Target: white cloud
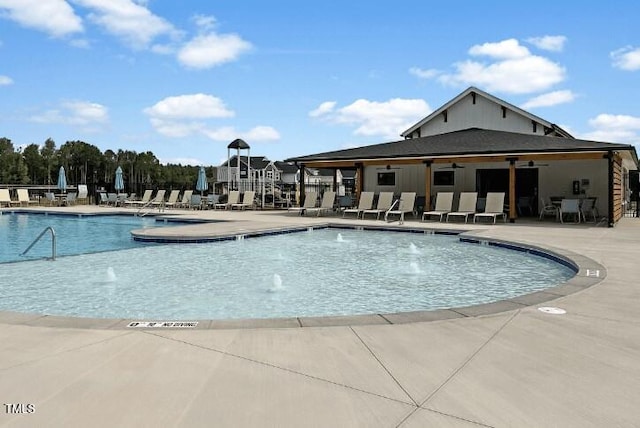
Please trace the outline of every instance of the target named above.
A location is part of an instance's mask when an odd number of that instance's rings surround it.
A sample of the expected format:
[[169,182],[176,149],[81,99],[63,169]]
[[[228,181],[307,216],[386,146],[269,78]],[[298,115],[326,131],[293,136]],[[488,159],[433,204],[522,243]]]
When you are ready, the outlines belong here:
[[430,69],[424,70],[417,67],[413,67],[409,69],[409,73],[419,78],[426,79],[434,78],[434,77],[438,76],[441,72],[441,71],[434,69]]
[[225,63],[236,60],[240,55],[250,49],[252,45],[244,40],[239,36],[235,34],[222,34],[208,33],[210,34],[198,35],[184,45],[179,51],[177,57],[179,62],[189,68],[202,69],[210,68]]
[[572,102],[576,97],[572,91],[568,90],[559,90],[537,96],[529,100],[522,105],[521,108],[526,109],[534,108],[539,107],[546,107]]
[[193,94],[168,97],[158,102],[151,107],[144,110],[144,113],[152,117],[164,119],[195,119],[212,118],[233,117],[235,113],[227,108],[222,100],[216,97],[206,94],[199,93]]
[[640,70],[640,48],[635,48],[628,46],[617,50],[610,53],[613,61],[613,66],[620,69],[630,71],[635,71]]
[[276,129],[268,126],[257,126],[247,131],[238,131],[233,127],[219,127],[221,128],[203,130],[204,135],[213,140],[218,141],[225,141],[230,142],[238,138],[251,142],[262,142],[275,141],[280,139],[280,135]]
[[601,114],[589,120],[589,124],[594,130],[590,132],[580,135],[580,138],[598,141],[637,144],[640,140],[640,117],[636,117],[628,115]]
[[138,49],[146,48],[155,38],[165,35],[177,37],[181,34],[171,23],[151,12],[144,4],[140,4],[130,0],[71,0],[75,3],[93,11],[88,16],[91,21],[102,27],[109,33],[121,38],[133,48]]
[[52,124],[63,124],[77,127],[85,131],[92,132],[96,132],[109,122],[109,116],[107,107],[97,103],[73,100],[60,103],[59,107],[48,110],[40,114],[30,117],[31,121],[39,123]]
[[473,55],[485,55],[498,61],[487,63],[469,60],[454,64],[455,73],[441,75],[438,79],[441,83],[456,86],[478,86],[491,92],[501,92],[513,94],[524,94],[547,90],[556,84],[565,80],[566,70],[561,66],[544,57],[531,54],[525,47],[520,46],[516,40],[511,39],[496,43],[487,43],[472,47],[468,52]]
[[0,86],[10,85],[13,84],[13,80],[9,77],[4,75],[0,75]]
[[516,39],[508,39],[498,42],[490,42],[479,45],[474,45],[469,49],[468,53],[473,56],[487,56],[499,59],[514,59],[528,57],[530,54],[529,50],[525,47],[520,45]]
[[328,114],[333,111],[334,108],[337,103],[334,101],[329,101],[321,103],[316,109],[315,109],[310,112],[309,111],[309,116],[312,117],[319,117]]
[[[424,100],[416,99],[400,99],[396,98],[385,102],[379,102],[360,99],[347,106],[334,110],[333,106],[322,115],[317,116],[334,123],[353,125],[357,127],[354,131],[355,135],[378,136],[392,139],[398,138],[400,133],[431,112],[430,108]],[[313,111],[317,112],[320,108]]]
[[545,35],[547,36],[527,38],[529,39],[525,40],[540,49],[557,52],[561,52],[564,48],[564,45],[568,39],[564,36],[551,36]]
[[82,20],[65,0],[0,0],[0,16],[10,19],[25,27],[40,30],[54,37],[60,37],[75,33],[82,32],[83,28]]
[[170,164],[179,165],[177,164],[183,165],[198,166],[202,165],[206,165],[207,163],[200,159],[194,158],[187,158],[182,157],[178,158],[163,158],[159,160],[161,164],[165,165]]

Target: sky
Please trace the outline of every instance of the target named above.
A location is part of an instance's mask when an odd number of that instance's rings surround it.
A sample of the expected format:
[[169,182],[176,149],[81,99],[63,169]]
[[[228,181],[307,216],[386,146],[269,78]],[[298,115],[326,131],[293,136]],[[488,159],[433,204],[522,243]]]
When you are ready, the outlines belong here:
[[216,166],[227,159],[227,144],[240,137],[251,146],[250,156],[265,156],[272,160],[399,140],[401,133],[472,85],[566,129],[577,138],[635,145],[640,150],[640,3],[627,1],[531,2],[461,0],[456,2],[399,0],[394,1],[274,0],[269,1],[163,0],[0,0],[0,137],[9,138],[17,149],[52,138],[59,147],[67,141],[81,140],[105,150],[151,151],[164,163]]

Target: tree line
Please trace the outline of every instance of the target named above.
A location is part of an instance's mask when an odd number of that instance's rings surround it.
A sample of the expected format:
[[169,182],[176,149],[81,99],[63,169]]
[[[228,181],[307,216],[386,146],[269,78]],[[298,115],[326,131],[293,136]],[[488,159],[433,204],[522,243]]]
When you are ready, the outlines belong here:
[[[151,151],[139,152],[120,149],[116,151],[109,149],[103,152],[97,147],[82,141],[67,141],[58,148],[54,140],[49,138],[42,145],[30,144],[21,150],[14,147],[10,139],[3,137],[0,141],[0,183],[4,185],[48,185],[55,186],[58,180],[59,167],[64,166],[69,185],[86,184],[91,191],[96,188],[103,187],[108,191],[113,191],[116,170],[119,165],[122,169],[126,193],[135,192],[139,194],[146,189],[193,189],[197,180],[199,167],[187,165],[173,164],[162,165]],[[216,167],[207,167],[206,172],[210,183],[216,180]]]

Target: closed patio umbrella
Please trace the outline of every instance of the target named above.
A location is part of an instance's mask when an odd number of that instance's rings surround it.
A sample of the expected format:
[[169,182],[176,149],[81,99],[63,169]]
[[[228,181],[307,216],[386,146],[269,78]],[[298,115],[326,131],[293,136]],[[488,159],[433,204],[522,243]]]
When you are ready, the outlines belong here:
[[57,187],[62,193],[66,192],[67,184],[66,176],[65,174],[65,170],[63,166],[61,166],[59,170],[59,173]]
[[124,185],[123,174],[122,170],[120,166],[119,165],[115,172],[115,180],[114,187],[118,194],[119,194],[120,191],[124,190]]
[[201,196],[204,191],[208,190],[208,183],[206,173],[204,166],[201,166],[198,175],[198,179],[196,185],[196,190],[201,192]]

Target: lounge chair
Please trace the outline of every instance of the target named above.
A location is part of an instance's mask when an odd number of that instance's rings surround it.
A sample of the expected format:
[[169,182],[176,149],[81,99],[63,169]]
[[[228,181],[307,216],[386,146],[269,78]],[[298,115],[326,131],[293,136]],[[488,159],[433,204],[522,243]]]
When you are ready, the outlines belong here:
[[451,212],[447,214],[446,221],[448,222],[451,217],[464,217],[465,223],[467,223],[469,216],[474,215],[476,210],[477,196],[477,192],[461,192],[460,197],[458,211]]
[[356,213],[356,219],[359,218],[362,213],[366,210],[370,210],[373,208],[373,204],[374,192],[361,192],[360,197],[359,203],[357,208],[348,208],[343,211],[343,219],[347,213]]
[[378,198],[376,208],[370,209],[366,209],[362,211],[362,219],[364,219],[366,214],[375,214],[377,219],[379,219],[380,214],[384,213],[391,208],[393,201],[393,192],[380,192]]
[[77,197],[77,201],[81,203],[86,204],[88,200],[88,192],[87,185],[85,184],[79,184],[77,187],[78,192]]
[[165,203],[164,197],[165,197],[166,190],[162,189],[158,190],[154,199],[150,202],[152,206],[156,207],[164,207]]
[[292,207],[288,208],[288,212],[294,212],[300,215],[304,214],[306,209],[314,208],[316,205],[317,197],[317,193],[313,191],[305,192],[305,199],[303,205],[299,207]]
[[230,191],[228,194],[227,202],[223,203],[218,203],[214,205],[214,209],[219,209],[217,208],[226,209],[231,208],[234,204],[238,204],[239,203],[240,193],[239,191]]
[[484,212],[480,213],[476,213],[474,216],[474,224],[478,218],[487,217],[493,218],[494,225],[498,216],[502,216],[504,222],[506,222],[506,214],[504,211],[504,204],[505,192],[488,192],[487,195],[486,203]]
[[165,202],[165,207],[172,208],[176,206],[180,190],[172,190],[166,203]]
[[185,190],[181,201],[179,204],[176,204],[181,208],[189,208],[190,206],[191,201],[191,197],[193,193],[193,190]]
[[454,194],[453,192],[438,192],[436,199],[435,208],[434,210],[424,212],[422,217],[422,221],[424,221],[431,216],[438,216],[440,223],[448,213],[452,211],[453,198]]
[[231,209],[237,208],[238,209],[243,210],[246,208],[253,208],[255,195],[255,191],[245,191],[242,198],[242,202],[231,204]]
[[398,207],[394,210],[393,205],[385,214],[385,221],[387,222],[392,221],[388,218],[393,215],[399,215],[399,224],[403,224],[404,220],[405,213],[414,213],[414,208],[416,196],[416,192],[402,192],[399,201]]
[[18,202],[21,206],[26,204],[27,206],[30,204],[36,204],[39,202],[35,200],[31,200],[28,189],[17,189]]
[[146,189],[144,193],[142,199],[138,201],[136,200],[131,200],[125,201],[125,204],[128,205],[143,206],[149,203],[149,200],[150,202],[153,191],[154,190]]
[[329,212],[333,211],[335,201],[336,193],[335,191],[325,191],[322,198],[321,205],[318,207],[307,208],[304,213],[305,215],[308,213],[313,213],[315,212],[318,217],[321,213],[329,211]]
[[568,214],[570,215],[574,215],[575,223],[580,223],[581,219],[580,202],[578,199],[562,199],[560,208],[559,212],[559,216],[561,223],[564,223],[564,216]]
[[1,207],[4,203],[8,207],[11,205],[17,204],[21,203],[19,201],[15,201],[11,200],[9,189],[0,189],[0,205]]

